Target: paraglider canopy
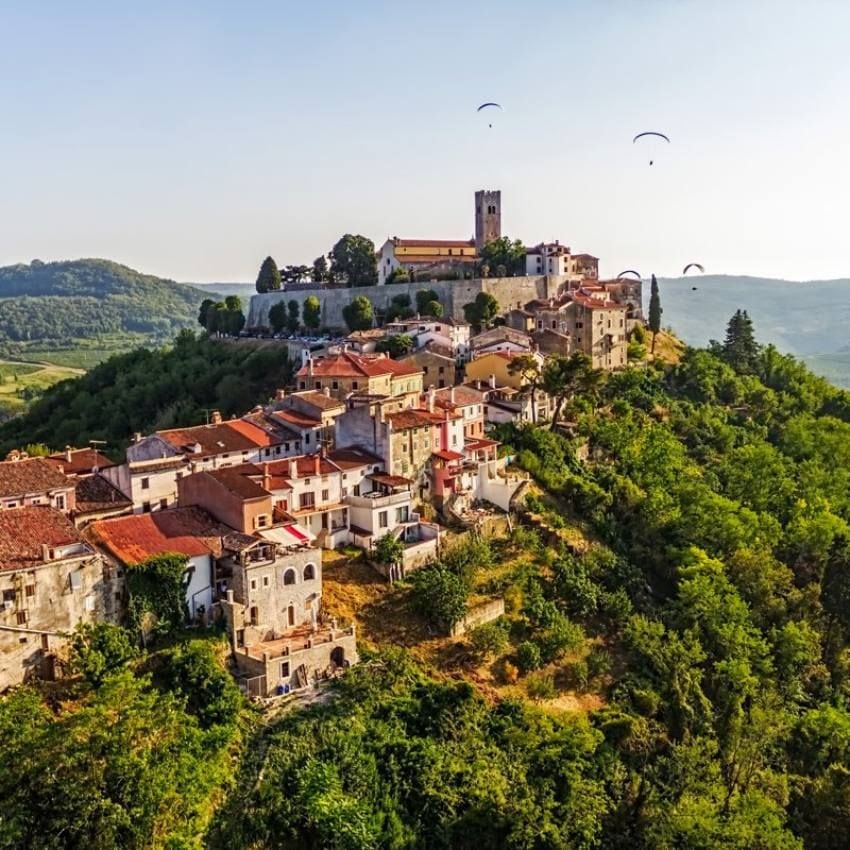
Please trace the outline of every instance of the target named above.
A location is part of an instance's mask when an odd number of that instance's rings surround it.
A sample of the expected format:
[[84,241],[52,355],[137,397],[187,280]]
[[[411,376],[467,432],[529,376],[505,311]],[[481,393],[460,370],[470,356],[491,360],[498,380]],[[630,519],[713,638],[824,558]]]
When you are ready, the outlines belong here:
[[[634,136],[633,140],[633,144],[637,142],[639,139],[647,137],[656,137],[663,140],[669,144],[670,140],[668,136],[663,133],[656,131],[644,131]],[[650,160],[649,164],[652,166],[655,160]]]
[[699,263],[688,263],[684,268],[682,272],[683,277],[687,275],[690,269],[694,268],[698,269],[701,273],[705,272],[704,266]]
[[[477,109],[477,114],[487,109],[495,109],[499,111],[503,111],[502,107],[499,103],[493,102],[483,102]],[[492,128],[492,123],[489,123],[488,127]]]
[[642,280],[640,273],[634,270],[628,270],[621,272],[617,276],[617,280],[626,277],[624,276],[632,275],[638,279],[638,280]]

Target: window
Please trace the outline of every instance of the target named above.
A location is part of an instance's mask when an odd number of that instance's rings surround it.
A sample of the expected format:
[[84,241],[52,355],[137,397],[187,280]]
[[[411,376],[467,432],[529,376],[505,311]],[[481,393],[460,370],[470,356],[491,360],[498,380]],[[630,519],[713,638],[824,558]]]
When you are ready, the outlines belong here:
[[439,369],[439,374],[444,374],[445,368],[446,367],[440,366]]
[[360,496],[361,494],[361,488],[359,484],[358,484],[354,486],[353,491],[353,495],[356,496]]
[[337,389],[339,389],[339,385],[337,380],[333,380],[335,381],[332,381],[332,388],[336,390]]
[[27,585],[25,588],[25,597],[35,597],[35,585]]
[[60,494],[55,497],[55,504],[56,508],[60,510],[64,510],[66,506],[65,498],[65,494]]
[[270,581],[270,579],[268,575],[262,577],[263,588],[264,587],[269,587]]
[[312,563],[308,563],[304,568],[303,579],[306,581],[315,579],[315,567]]
[[329,499],[329,489],[325,489],[321,491],[321,496],[322,502],[327,502]]
[[167,498],[161,498],[159,504],[160,509],[166,509],[168,506],[168,502]]
[[284,450],[288,453],[290,450],[290,443],[286,442],[285,444],[284,442]]
[[290,568],[285,571],[284,576],[284,585],[292,585],[296,584],[296,575],[295,570]]
[[290,662],[286,661],[281,663],[280,668],[280,676],[282,679],[289,678],[290,674]]
[[150,479],[147,477],[145,477],[141,479],[141,489],[145,490],[149,489],[150,483]]
[[428,373],[428,366],[424,366],[423,368],[423,372],[426,376]]
[[255,522],[257,528],[263,528],[268,527],[269,523],[269,516],[265,514],[261,514],[256,517]]
[[309,444],[310,442],[310,433],[306,433],[304,436],[304,441],[305,445]]
[[306,389],[306,382],[304,381],[300,381],[299,384],[299,388],[302,390]]
[[357,381],[352,381],[352,389],[357,390],[359,385]]
[[252,591],[257,589],[257,580],[255,579],[251,579],[250,583],[250,587]]
[[16,616],[16,620],[18,625],[26,625],[27,621],[27,612],[24,610],[17,612]]
[[381,511],[378,516],[379,524],[379,528],[388,528],[388,511]]
[[237,647],[244,646],[245,632],[244,628],[236,631],[236,643]]
[[409,506],[403,506],[396,509],[396,522],[398,523],[407,522],[409,518]]
[[151,512],[151,503],[148,501],[146,501],[142,503],[142,511],[143,513],[147,513]]
[[3,602],[14,602],[16,599],[16,591],[13,589],[4,589],[3,591],[2,598]]
[[300,510],[311,509],[315,506],[315,494],[312,492],[309,492],[300,494],[299,501]]
[[44,652],[49,651],[49,637],[45,634],[41,634],[41,647]]

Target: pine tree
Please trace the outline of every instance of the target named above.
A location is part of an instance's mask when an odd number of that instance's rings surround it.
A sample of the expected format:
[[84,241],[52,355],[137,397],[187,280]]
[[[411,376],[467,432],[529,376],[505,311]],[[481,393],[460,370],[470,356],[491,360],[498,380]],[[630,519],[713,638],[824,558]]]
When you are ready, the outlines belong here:
[[738,309],[729,321],[722,350],[722,355],[727,362],[739,372],[751,372],[756,369],[760,348],[755,339],[753,324],[748,314],[745,310]]
[[656,337],[661,328],[661,316],[663,311],[661,305],[658,284],[654,273],[651,279],[651,292],[649,306],[649,318],[648,325],[653,334],[651,352],[654,353],[655,349]]
[[276,291],[281,289],[281,276],[280,271],[276,263],[272,257],[268,256],[262,263],[256,282],[256,289],[258,293],[263,293],[271,291]]

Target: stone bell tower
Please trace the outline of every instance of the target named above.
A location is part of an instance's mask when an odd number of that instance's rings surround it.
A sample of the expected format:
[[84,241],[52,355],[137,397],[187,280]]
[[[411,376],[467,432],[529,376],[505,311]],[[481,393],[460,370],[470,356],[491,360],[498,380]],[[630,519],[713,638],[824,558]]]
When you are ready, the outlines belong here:
[[475,194],[475,239],[476,251],[480,252],[484,245],[501,237],[501,190],[477,190]]

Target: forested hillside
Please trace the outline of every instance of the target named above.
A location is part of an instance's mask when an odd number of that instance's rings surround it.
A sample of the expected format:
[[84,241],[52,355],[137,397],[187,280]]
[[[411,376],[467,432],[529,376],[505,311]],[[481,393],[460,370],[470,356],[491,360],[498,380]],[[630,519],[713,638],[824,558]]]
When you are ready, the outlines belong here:
[[147,341],[168,341],[182,328],[191,326],[196,322],[198,308],[205,295],[194,287],[140,273],[120,264],[100,259],[43,263],[39,261],[0,268],[0,354],[23,356],[35,349],[41,357],[44,350],[73,348],[77,341],[103,340],[106,348],[117,349]]
[[154,429],[201,423],[205,421],[205,409],[219,409],[224,416],[240,415],[258,403],[267,401],[277,388],[288,384],[291,373],[285,351],[279,347],[258,348],[215,340],[184,330],[171,347],[151,350],[142,348],[110,358],[79,378],[61,383],[45,391],[26,413],[0,425],[0,456],[12,448],[36,442],[60,449],[66,445],[85,446],[90,439],[105,440],[107,453],[118,456],[135,432],[147,433]]
[[[75,700],[51,703],[25,689],[0,701],[0,751],[13,755],[0,775],[0,847],[321,848],[332,850],[459,848],[654,850],[827,850],[846,846],[850,821],[850,396],[815,377],[791,357],[752,344],[745,316],[736,315],[725,344],[711,351],[688,349],[679,364],[634,368],[588,384],[566,402],[564,432],[537,425],[505,430],[500,436],[541,487],[511,539],[443,552],[443,564],[383,593],[378,607],[361,612],[359,638],[368,662],[351,670],[326,703],[255,725],[245,706],[235,733],[235,704],[206,652],[168,640],[160,655],[129,659],[105,647]],[[507,614],[463,638],[436,640],[437,613],[461,610],[472,590],[502,595]],[[66,384],[40,438],[61,425],[59,411],[110,410],[103,386],[82,381]],[[350,604],[364,589],[349,576],[334,589],[333,569],[324,569],[327,605]],[[140,363],[134,380],[152,373],[137,401],[157,385],[167,359]],[[196,377],[215,348],[183,338]],[[163,767],[163,739],[176,770]],[[161,406],[152,399],[142,405],[149,417]],[[589,459],[580,462],[576,450],[587,443]],[[116,369],[98,380],[119,379]]]

